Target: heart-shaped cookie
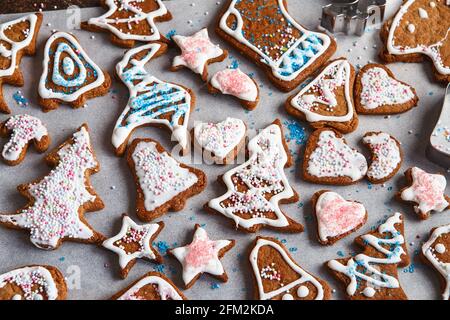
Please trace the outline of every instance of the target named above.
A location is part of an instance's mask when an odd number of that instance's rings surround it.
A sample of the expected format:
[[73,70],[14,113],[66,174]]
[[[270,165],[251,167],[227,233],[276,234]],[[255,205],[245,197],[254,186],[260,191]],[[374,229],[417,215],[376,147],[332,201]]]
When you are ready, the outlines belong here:
[[367,212],[364,206],[358,202],[345,200],[342,196],[334,192],[323,190],[314,194],[312,199],[313,207],[317,221],[319,243],[326,245],[331,245],[363,226],[367,219]]
[[235,158],[244,144],[246,131],[246,125],[242,120],[234,118],[228,118],[220,123],[200,123],[195,126],[193,131],[195,146],[199,149],[203,150],[203,156],[210,160],[211,160],[218,164],[226,164],[235,159]]
[[405,112],[416,106],[419,100],[417,96],[414,88],[407,84],[396,79],[392,71],[385,66],[380,64],[368,64],[362,68],[357,77],[355,85],[355,106],[358,113],[363,114],[396,114]]
[[338,185],[347,185],[355,183],[360,180],[366,175],[368,167],[366,158],[356,150],[348,146],[345,140],[340,133],[332,129],[326,128],[316,130],[311,134],[306,145],[305,154],[303,162],[303,176],[305,180],[315,183]]
[[357,128],[358,120],[353,101],[353,87],[355,76],[354,68],[345,58],[341,58],[329,63],[319,74],[314,80],[307,85],[297,94],[289,98],[285,106],[288,113],[303,120],[308,121],[313,128],[322,128],[326,126],[334,128],[343,133],[348,133],[353,131]]

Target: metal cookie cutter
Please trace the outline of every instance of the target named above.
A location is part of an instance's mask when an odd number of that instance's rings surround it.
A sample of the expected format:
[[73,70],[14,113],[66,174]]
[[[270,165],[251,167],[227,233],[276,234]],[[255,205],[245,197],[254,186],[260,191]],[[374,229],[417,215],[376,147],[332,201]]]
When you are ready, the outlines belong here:
[[384,19],[386,4],[386,0],[332,0],[332,3],[323,7],[322,12],[321,26],[332,33],[339,33],[354,34],[361,36],[368,26],[381,23]]
[[443,106],[440,117],[436,126],[430,138],[430,142],[426,153],[428,158],[432,161],[441,166],[447,169],[450,169],[450,83],[447,88],[444,101]]

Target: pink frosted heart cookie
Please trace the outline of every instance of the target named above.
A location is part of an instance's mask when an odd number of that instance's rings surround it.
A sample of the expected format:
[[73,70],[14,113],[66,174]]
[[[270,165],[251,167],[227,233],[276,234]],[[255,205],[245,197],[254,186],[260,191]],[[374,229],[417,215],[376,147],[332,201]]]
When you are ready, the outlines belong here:
[[249,110],[253,110],[257,107],[259,100],[259,90],[256,82],[250,77],[239,69],[225,69],[215,73],[208,84],[208,90],[212,93],[217,93],[219,92],[227,95],[231,95],[239,99],[240,102],[243,107]]
[[312,204],[317,220],[319,242],[324,245],[331,245],[353,232],[357,230],[365,224],[368,214],[364,206],[358,202],[345,200],[344,198],[337,193],[325,190],[322,190],[315,193],[312,198]]

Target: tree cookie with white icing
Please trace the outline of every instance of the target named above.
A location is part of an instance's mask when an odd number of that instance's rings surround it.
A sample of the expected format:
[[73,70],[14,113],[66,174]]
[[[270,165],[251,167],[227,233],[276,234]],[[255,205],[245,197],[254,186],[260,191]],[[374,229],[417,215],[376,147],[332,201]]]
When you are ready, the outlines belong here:
[[158,41],[169,42],[159,31],[155,22],[164,22],[172,19],[172,15],[167,9],[162,0],[101,0],[101,5],[109,11],[100,16],[91,18],[81,24],[81,28],[89,31],[100,32],[111,32],[111,42],[116,45],[126,48],[133,48],[137,42],[143,42],[145,43]]
[[207,184],[207,180],[206,176],[202,171],[179,162],[168,153],[157,141],[150,139],[134,139],[127,152],[127,162],[132,172],[137,190],[136,201],[136,209],[138,217],[143,221],[150,221],[163,215],[170,211],[181,211],[185,206],[187,199],[201,193],[205,188]]
[[0,137],[9,137],[9,141],[4,146],[2,152],[2,158],[5,163],[12,166],[20,164],[23,160],[25,158],[28,147],[32,143],[37,151],[41,153],[45,152],[48,148],[50,144],[50,137],[47,129],[40,119],[26,114],[11,116],[9,119],[0,124]]
[[420,219],[424,220],[428,219],[433,211],[438,212],[443,212],[450,209],[450,197],[445,193],[447,182],[445,176],[440,174],[431,174],[417,167],[412,167],[405,172],[405,176],[408,186],[400,190],[397,194],[397,198],[401,201],[409,203],[413,205],[414,210]]
[[356,111],[360,114],[377,115],[385,115],[403,113],[417,106],[419,99],[414,88],[406,83],[396,79],[392,71],[386,66],[379,64],[368,64],[361,69],[357,76],[355,84],[355,95],[354,93]]
[[220,214],[231,220],[236,228],[244,231],[253,233],[264,227],[286,232],[303,232],[303,226],[286,215],[280,208],[280,204],[291,203],[298,201],[299,197],[296,191],[291,187],[284,170],[292,165],[292,157],[287,147],[280,120],[276,121],[264,129],[248,143],[249,160],[219,177],[219,181],[223,182],[227,188],[227,192],[221,196],[211,200],[204,206],[208,212]]
[[357,182],[363,179],[366,174],[368,169],[367,160],[361,153],[347,145],[346,141],[340,133],[335,130],[327,128],[315,130],[310,136],[306,145],[303,162],[303,178],[307,181],[320,184],[341,185],[349,185]]
[[0,112],[9,114],[10,110],[4,99],[2,90],[3,84],[8,84],[20,87],[24,86],[24,78],[19,66],[23,55],[34,55],[36,50],[36,42],[42,21],[42,13],[34,13],[29,15],[0,24]]
[[368,215],[367,211],[363,204],[356,201],[345,200],[340,194],[327,190],[322,190],[315,193],[311,200],[314,214],[317,221],[318,239],[321,244],[326,245],[332,245],[341,239],[356,231],[366,223]]
[[22,195],[28,199],[28,204],[13,214],[0,214],[0,224],[10,228],[27,230],[30,234],[30,241],[38,248],[48,250],[55,250],[65,241],[72,241],[99,244],[105,239],[103,235],[93,229],[87,222],[84,213],[104,209],[104,204],[92,186],[89,179],[90,175],[98,172],[100,168],[91,143],[87,125],[84,124],[65,142],[46,156],[44,161],[53,168],[47,176],[31,183],[20,185],[16,188]]
[[149,272],[131,284],[114,295],[110,300],[124,300],[128,301],[143,300],[188,300],[177,286],[173,282],[163,274],[158,272]]
[[238,68],[229,68],[222,70],[215,73],[210,80],[207,87],[209,92],[213,94],[220,93],[236,97],[244,108],[248,110],[254,110],[257,106],[259,102],[259,89],[255,80],[243,72]]
[[48,112],[57,109],[61,103],[69,105],[73,108],[80,108],[86,105],[87,100],[93,98],[106,95],[111,85],[111,80],[109,74],[101,69],[88,55],[76,38],[71,34],[64,32],[56,32],[50,36],[46,43],[44,51],[43,70],[38,86],[39,102],[44,112]]
[[341,58],[328,63],[311,82],[306,85],[299,93],[288,98],[285,107],[288,113],[304,121],[306,121],[315,129],[326,127],[331,127],[343,133],[353,132],[358,127],[358,117],[355,109],[353,97],[353,92],[355,76],[355,69],[345,58]]
[[370,164],[367,173],[367,179],[372,183],[377,184],[386,182],[390,179],[400,170],[403,159],[403,154],[400,143],[397,139],[386,133],[382,132],[367,132],[362,139],[363,144],[367,146],[370,150],[372,155]]
[[444,82],[450,82],[450,39],[448,35],[450,31],[450,3],[446,0],[405,0],[398,11],[393,18],[387,21],[382,28],[381,32],[381,36],[384,47],[379,56],[386,62],[421,62],[426,57],[433,63],[433,73],[438,80]]
[[0,275],[0,300],[65,300],[67,296],[67,287],[64,276],[56,267],[43,265],[32,265],[15,269],[6,273]]
[[253,243],[249,258],[252,269],[256,292],[255,298],[258,300],[328,300],[331,296],[331,289],[325,281],[318,278],[306,271],[295,261],[286,248],[280,241],[274,238],[258,236]]
[[333,38],[324,33],[310,31],[295,21],[288,12],[286,0],[256,0],[252,1],[240,0],[227,0],[219,17],[218,24],[216,28],[216,33],[259,66],[264,70],[273,84],[283,91],[292,91],[326,62],[336,50],[336,43]]
[[193,286],[203,273],[207,273],[223,282],[228,282],[228,277],[220,260],[229,250],[233,248],[235,244],[235,240],[210,240],[206,230],[196,223],[192,242],[186,246],[169,249],[167,252],[178,260],[181,264],[183,269],[182,276],[186,290]]

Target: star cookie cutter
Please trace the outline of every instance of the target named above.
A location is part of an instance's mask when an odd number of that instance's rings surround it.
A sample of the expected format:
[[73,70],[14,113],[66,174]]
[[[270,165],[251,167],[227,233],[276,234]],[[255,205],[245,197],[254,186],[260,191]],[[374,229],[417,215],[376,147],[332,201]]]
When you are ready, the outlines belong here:
[[384,19],[386,7],[386,0],[332,0],[332,3],[322,7],[322,13],[321,26],[332,33],[344,33],[348,35],[356,35],[361,36],[369,26],[381,24]]
[[450,169],[450,83],[446,90],[444,101],[440,117],[431,135],[428,148],[426,153],[428,158],[433,162],[447,169]]

